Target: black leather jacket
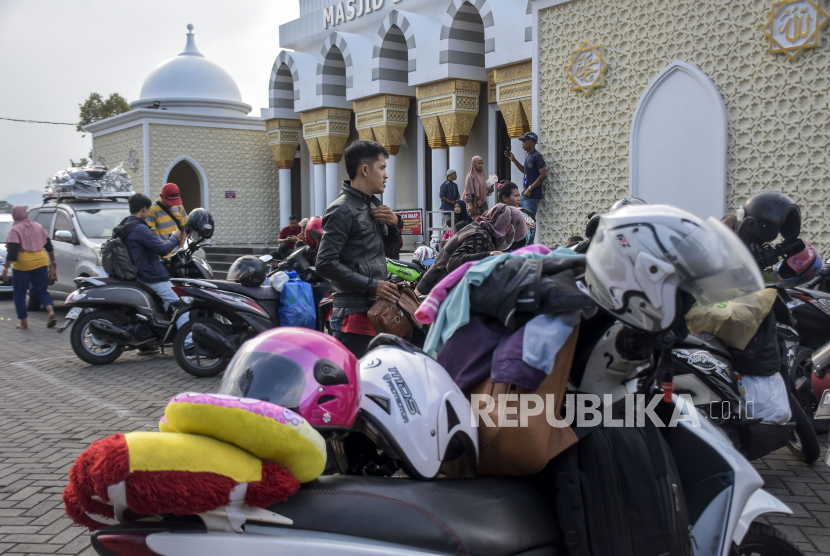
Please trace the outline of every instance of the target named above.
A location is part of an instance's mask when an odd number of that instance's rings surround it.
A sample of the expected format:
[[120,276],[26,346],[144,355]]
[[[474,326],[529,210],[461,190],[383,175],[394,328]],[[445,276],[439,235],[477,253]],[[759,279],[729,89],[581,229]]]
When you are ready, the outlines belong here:
[[388,276],[386,265],[387,253],[394,253],[399,245],[402,220],[399,216],[398,226],[389,226],[373,218],[370,212],[371,208],[381,206],[379,199],[367,195],[351,187],[350,180],[345,180],[339,196],[327,209],[322,220],[324,232],[316,258],[316,272],[331,282],[334,299],[333,316],[342,318],[350,314],[367,312],[376,300],[377,282],[386,280]]

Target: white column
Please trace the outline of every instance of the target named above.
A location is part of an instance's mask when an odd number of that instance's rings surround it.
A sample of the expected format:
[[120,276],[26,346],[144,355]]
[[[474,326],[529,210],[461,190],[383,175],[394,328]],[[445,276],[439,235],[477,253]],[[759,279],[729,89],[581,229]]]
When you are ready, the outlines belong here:
[[339,163],[326,163],[325,166],[326,201],[326,207],[332,204],[337,197],[339,192]]
[[280,223],[280,228],[287,226],[290,214],[291,214],[291,169],[279,169],[279,201]]
[[315,214],[322,217],[327,207],[326,198],[326,168],[324,164],[314,164],[314,178],[315,200]]
[[308,160],[308,165],[307,174],[309,177],[308,181],[309,193],[309,203],[308,216],[310,217],[317,214],[316,211],[316,203],[314,171],[314,165],[309,155]]
[[[516,160],[523,164],[526,155],[522,147],[522,142],[515,138],[511,138],[511,150]],[[511,173],[511,181],[519,187],[520,193],[523,189],[523,180],[524,176],[523,171],[518,169],[512,161],[510,161]]]
[[[498,143],[496,129],[497,115],[496,115],[498,104],[490,104],[488,111],[488,150],[487,173],[488,177],[496,173],[496,164],[499,157],[504,157],[504,152],[500,153],[496,152]],[[493,192],[488,198],[488,207],[495,207],[497,195],[497,188]]]
[[383,194],[383,204],[393,209],[393,211],[396,207],[396,155],[390,155],[387,159],[386,163],[387,165],[386,169],[388,176],[386,183],[386,187]]
[[[432,162],[432,210],[436,211],[440,209],[441,202],[439,194],[441,185],[447,178],[446,174],[448,169],[447,162],[447,158],[448,154],[446,149],[437,149],[433,148],[431,152]],[[437,214],[433,214],[432,227],[441,228],[443,219]],[[439,230],[432,232],[432,241],[436,241],[440,240]],[[458,172],[460,169],[455,168]]]
[[[467,174],[470,167],[470,161],[465,161],[465,147],[461,146],[449,146],[449,167],[445,167],[445,172],[448,168],[456,169],[458,176],[459,191],[463,191],[463,185],[466,179]],[[446,180],[446,175],[439,183],[439,184]]]

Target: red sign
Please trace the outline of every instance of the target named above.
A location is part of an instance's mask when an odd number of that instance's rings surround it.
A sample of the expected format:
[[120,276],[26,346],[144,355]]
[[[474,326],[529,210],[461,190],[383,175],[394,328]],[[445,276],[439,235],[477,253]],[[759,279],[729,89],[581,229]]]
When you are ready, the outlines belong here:
[[422,214],[421,209],[414,209],[416,210],[395,211],[396,214],[402,217],[403,221],[402,235],[423,235]]
[[234,191],[225,191],[225,198],[228,199],[235,199],[236,197],[236,192]]

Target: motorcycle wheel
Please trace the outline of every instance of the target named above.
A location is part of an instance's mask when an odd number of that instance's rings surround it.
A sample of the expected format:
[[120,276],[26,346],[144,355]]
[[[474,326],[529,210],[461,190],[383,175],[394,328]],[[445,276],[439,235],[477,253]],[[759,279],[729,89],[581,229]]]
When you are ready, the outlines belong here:
[[817,460],[820,455],[820,446],[815,431],[814,431],[809,419],[794,396],[790,395],[789,398],[791,408],[796,425],[791,437],[787,443],[788,449],[798,458],[808,464]]
[[[808,417],[814,430],[819,434],[826,433],[830,428],[830,420],[816,420],[814,417],[814,412],[817,407],[817,401],[816,396],[811,389],[803,396],[799,395],[798,398],[805,413]],[[797,353],[793,365],[794,373],[793,380],[803,377],[808,381],[811,381],[813,369],[811,358],[815,350],[804,347],[800,347]]]
[[214,376],[224,371],[230,361],[230,357],[206,350],[195,343],[192,338],[192,327],[196,324],[203,324],[215,328],[221,334],[225,336],[232,334],[231,328],[215,319],[207,317],[192,318],[177,331],[173,345],[173,354],[180,367],[189,374],[201,378]]
[[750,526],[740,546],[733,546],[731,551],[733,556],[803,556],[802,551],[785,535],[772,526],[762,523],[754,522]]
[[89,329],[89,323],[93,320],[105,320],[116,326],[121,326],[123,322],[119,315],[109,311],[91,311],[80,316],[71,329],[70,342],[74,352],[82,360],[93,365],[103,365],[111,363],[120,357],[124,347],[114,342],[94,336]]

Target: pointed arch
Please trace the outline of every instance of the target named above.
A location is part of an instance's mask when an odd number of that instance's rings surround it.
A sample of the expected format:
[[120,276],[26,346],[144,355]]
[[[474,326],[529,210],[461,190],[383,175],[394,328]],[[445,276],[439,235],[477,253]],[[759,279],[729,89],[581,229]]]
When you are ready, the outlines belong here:
[[195,172],[200,182],[201,204],[204,209],[209,210],[209,187],[207,175],[201,165],[191,157],[183,154],[171,162],[165,170],[163,179],[160,185],[160,188],[169,181],[170,174],[177,165],[182,162],[186,162]]
[[454,64],[485,68],[485,54],[495,51],[495,23],[492,10],[487,0],[477,0],[474,4],[468,0],[451,0],[449,7],[442,17],[441,44],[439,55],[439,64]]
[[376,37],[373,52],[372,81],[387,80],[408,83],[408,73],[416,70],[417,64],[415,56],[416,50],[416,41],[414,29],[406,17],[397,10],[392,10],[381,24]]
[[630,192],[650,203],[672,204],[704,218],[714,216],[719,219],[725,214],[727,177],[727,109],[715,83],[699,68],[681,61],[674,61],[653,79],[640,98],[633,117],[630,135]]
[[346,98],[346,89],[352,87],[353,79],[351,72],[352,61],[346,40],[337,33],[333,31],[324,43],[320,52],[321,59],[317,67],[317,96],[326,95]]
[[300,100],[300,91],[297,85],[299,79],[299,75],[295,65],[294,59],[288,51],[282,51],[278,56],[273,66],[269,83],[269,107],[276,108],[294,109],[294,101]]

